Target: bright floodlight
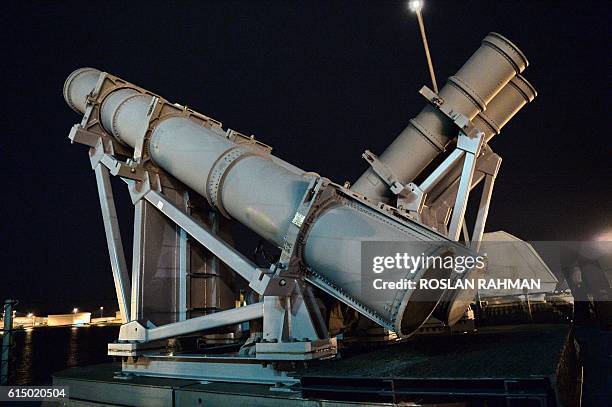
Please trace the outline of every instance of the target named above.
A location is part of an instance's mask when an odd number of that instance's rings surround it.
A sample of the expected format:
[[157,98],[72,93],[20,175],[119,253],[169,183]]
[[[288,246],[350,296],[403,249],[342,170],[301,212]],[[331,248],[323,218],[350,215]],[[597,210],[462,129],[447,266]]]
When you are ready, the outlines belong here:
[[34,316],[33,313],[28,313],[27,316],[28,318],[32,318]]
[[78,311],[78,309],[77,308],[73,308],[73,312],[75,315]]
[[413,12],[417,12],[421,10],[423,6],[423,1],[421,0],[410,0],[408,3],[408,5],[409,9]]

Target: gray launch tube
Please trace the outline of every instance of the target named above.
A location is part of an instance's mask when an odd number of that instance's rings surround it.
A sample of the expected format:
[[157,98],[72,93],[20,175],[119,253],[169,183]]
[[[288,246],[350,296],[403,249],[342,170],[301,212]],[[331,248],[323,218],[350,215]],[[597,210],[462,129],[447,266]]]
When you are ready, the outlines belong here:
[[[486,142],[490,141],[493,137],[501,132],[501,130],[518,111],[537,96],[537,92],[533,86],[521,75],[516,75],[494,98],[487,106],[487,110],[478,114],[472,121],[475,126],[480,130],[484,132]],[[461,174],[461,165],[456,165],[446,176],[448,180],[453,180],[452,184],[444,183],[436,185],[432,190],[428,192],[428,202],[433,202],[440,196],[446,192],[450,185],[457,183]],[[473,185],[476,185],[483,177],[482,173],[477,172],[474,176]]]
[[[220,200],[223,209],[229,216],[278,246],[282,245],[284,236],[308,185],[308,181],[302,176],[293,173],[271,160],[268,155],[247,155],[237,161],[227,174],[220,190]],[[189,120],[177,117],[164,120],[155,128],[151,138],[150,151],[154,162],[203,196],[209,195],[207,175],[211,174],[217,161],[230,149],[236,149],[236,144]]]
[[[523,71],[528,64],[526,57],[517,47],[504,37],[496,33],[490,33],[484,39],[481,46],[439,92],[445,103],[471,120],[480,112],[485,110],[486,106],[503,87],[517,74]],[[405,184],[412,181],[436,156],[444,150],[447,144],[457,133],[456,127],[446,116],[428,104],[409,124],[383,153],[380,157],[381,161],[388,166],[401,182]],[[357,180],[351,189],[375,201],[388,202],[391,196],[387,186],[372,169],[369,169]]]
[[486,111],[480,112],[472,121],[476,127],[485,133],[485,139],[488,143],[496,134],[499,134],[502,128],[523,106],[532,101],[537,96],[537,92],[533,86],[522,76],[517,74],[494,98],[487,106]]
[[[278,158],[266,153],[258,153],[228,139],[222,130],[204,127],[186,117],[163,118],[153,129],[149,144],[150,157],[157,165],[212,202],[219,210],[280,247],[284,242],[285,235],[307,189],[309,180],[305,173]],[[374,300],[361,295],[360,245],[362,241],[437,241],[445,239],[416,223],[408,227],[349,200],[329,209],[315,220],[306,239],[304,250],[304,261],[320,275],[323,287],[338,287],[336,298],[350,305],[367,311],[367,315],[383,325],[403,335],[410,334],[422,324],[434,309],[442,293],[435,299],[422,300],[419,290],[397,290],[385,301]],[[131,88],[122,88],[111,93],[102,101],[100,119],[106,131],[128,146],[135,147],[146,126],[146,113],[152,97]],[[99,71],[84,69],[70,75],[63,89],[67,102],[82,114],[88,97],[97,82],[94,78]],[[421,270],[404,277],[417,281],[432,270]]]
[[81,114],[85,111],[87,95],[94,89],[98,80],[100,72],[96,69],[92,68],[81,68],[70,74],[65,83],[63,92],[65,101],[74,111]]

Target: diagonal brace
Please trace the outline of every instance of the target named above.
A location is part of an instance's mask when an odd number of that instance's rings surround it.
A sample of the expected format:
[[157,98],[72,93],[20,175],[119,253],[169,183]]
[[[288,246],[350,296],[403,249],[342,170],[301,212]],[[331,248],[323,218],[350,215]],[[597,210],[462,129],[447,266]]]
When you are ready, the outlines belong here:
[[130,285],[120,232],[112,190],[108,168],[101,164],[97,164],[94,169],[106,238],[111,264],[112,273],[120,312],[121,312],[123,322],[130,321],[130,294],[131,290]]

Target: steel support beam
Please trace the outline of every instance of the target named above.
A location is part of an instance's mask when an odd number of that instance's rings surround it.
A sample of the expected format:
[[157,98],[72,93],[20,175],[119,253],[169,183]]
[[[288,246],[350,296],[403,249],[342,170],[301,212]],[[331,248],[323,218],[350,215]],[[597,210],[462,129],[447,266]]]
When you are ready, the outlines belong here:
[[474,228],[473,235],[471,243],[471,247],[477,252],[479,251],[487,219],[494,185],[499,169],[502,157],[496,156],[494,160],[489,161],[489,163],[482,168],[482,172],[484,175],[484,184],[475,225]]
[[461,177],[450,224],[448,237],[453,240],[458,240],[462,229],[461,228],[464,218],[470,191],[476,160],[474,154],[466,154]]
[[[189,304],[189,294],[190,252],[190,245],[187,232],[181,228],[179,231],[179,269],[178,292],[178,317],[179,321],[183,321],[188,318]],[[188,211],[189,194],[185,191],[183,194],[183,204],[187,211]]]
[[481,149],[484,133],[479,132],[474,136],[470,137],[463,133],[460,133],[457,144],[457,148],[464,151],[464,158],[462,170],[449,228],[448,237],[453,240],[457,241],[461,233],[470,192],[472,187],[472,183],[476,166],[477,158]]
[[100,162],[94,168],[99,198],[105,231],[106,238],[111,264],[111,266],[118,303],[123,322],[131,321],[131,314],[129,309],[131,288],[128,274],[114,201],[108,168]]
[[[165,377],[204,381],[240,383],[252,383],[274,385],[292,385],[299,382],[298,378],[290,376],[289,372],[281,371],[274,368],[272,363],[264,364],[258,361],[242,357],[217,357],[213,355],[203,358],[198,355],[190,355],[170,356],[150,353],[137,359],[125,358],[122,364],[122,374],[127,375],[133,375],[155,377]],[[222,405],[233,405],[225,399]],[[212,405],[217,405],[210,402],[207,397],[207,404]]]
[[140,200],[134,205],[134,220],[133,243],[132,268],[132,285],[131,308],[131,314],[132,320],[136,320],[141,319],[143,315],[142,304],[143,254],[144,224],[144,216],[146,201]]
[[122,325],[120,329],[119,340],[124,341],[136,341],[143,343],[165,339],[230,325],[236,324],[264,317],[264,302],[259,302],[247,306],[231,309],[210,314],[205,316],[189,319],[152,328],[146,328],[136,321]]
[[423,181],[419,187],[423,192],[428,193],[451,171],[464,155],[465,151],[457,148],[458,149],[453,150],[449,156]]

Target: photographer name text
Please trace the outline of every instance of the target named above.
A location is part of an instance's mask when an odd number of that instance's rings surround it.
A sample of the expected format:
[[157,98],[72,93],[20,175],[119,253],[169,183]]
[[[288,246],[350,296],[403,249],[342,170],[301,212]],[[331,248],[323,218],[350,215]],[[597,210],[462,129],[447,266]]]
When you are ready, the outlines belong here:
[[535,290],[541,288],[541,279],[473,279],[426,279],[412,280],[404,278],[396,281],[387,281],[379,278],[372,281],[373,288],[377,290],[403,290],[408,289],[439,290],[443,289],[452,290],[476,289],[480,290]]

